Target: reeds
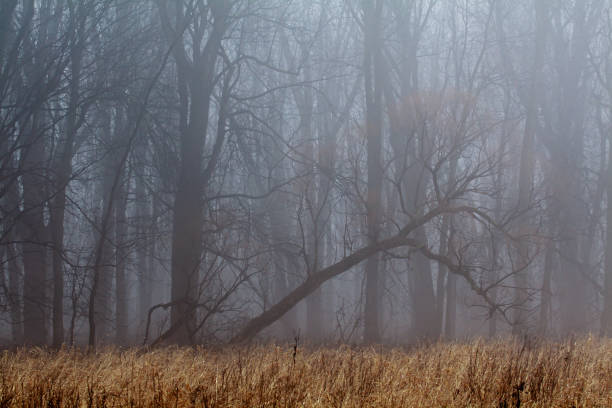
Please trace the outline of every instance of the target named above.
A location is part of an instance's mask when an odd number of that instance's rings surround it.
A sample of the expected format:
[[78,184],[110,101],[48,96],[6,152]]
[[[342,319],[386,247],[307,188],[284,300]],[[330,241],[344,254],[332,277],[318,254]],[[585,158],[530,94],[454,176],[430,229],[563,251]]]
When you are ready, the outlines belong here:
[[146,352],[139,350],[121,351],[109,349],[93,354],[67,350],[56,352],[39,349],[30,349],[3,353],[0,359],[0,407],[352,407],[607,407],[612,406],[612,340],[586,339],[557,343],[543,342],[535,345],[519,341],[476,341],[464,344],[437,344],[408,350],[380,348],[352,348],[345,346],[337,348],[299,349],[294,361],[292,347],[262,346],[247,348],[229,348],[218,350],[179,348],[158,349]]

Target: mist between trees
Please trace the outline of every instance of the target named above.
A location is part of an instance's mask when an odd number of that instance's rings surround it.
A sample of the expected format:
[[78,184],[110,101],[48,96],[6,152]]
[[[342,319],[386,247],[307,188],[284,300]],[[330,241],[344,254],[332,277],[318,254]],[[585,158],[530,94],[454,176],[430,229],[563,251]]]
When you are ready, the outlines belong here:
[[233,343],[301,338],[310,342],[395,343],[514,334],[557,336],[583,332],[612,333],[612,148],[612,2],[608,0],[330,0],[4,0],[0,2],[0,336],[1,344],[59,345]]

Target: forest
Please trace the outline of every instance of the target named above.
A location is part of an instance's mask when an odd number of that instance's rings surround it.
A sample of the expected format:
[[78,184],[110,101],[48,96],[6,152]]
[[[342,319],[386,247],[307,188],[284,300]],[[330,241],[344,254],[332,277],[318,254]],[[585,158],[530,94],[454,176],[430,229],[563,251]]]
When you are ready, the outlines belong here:
[[612,335],[612,1],[603,0],[1,0],[0,5],[0,345],[63,347],[245,344],[252,341],[321,344],[409,344],[480,337],[531,336],[559,339],[571,335]]

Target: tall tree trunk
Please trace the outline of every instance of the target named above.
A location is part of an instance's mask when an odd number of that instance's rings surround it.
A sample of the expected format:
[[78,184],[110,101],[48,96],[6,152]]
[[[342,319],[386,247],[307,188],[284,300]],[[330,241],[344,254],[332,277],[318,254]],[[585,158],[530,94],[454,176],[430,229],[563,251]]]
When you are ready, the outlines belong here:
[[[504,123],[499,141],[499,150],[493,188],[496,193],[494,201],[494,221],[501,225],[502,221],[503,201],[505,158],[507,154],[507,143],[511,136],[511,130],[509,125],[510,119],[511,94],[507,89],[504,93]],[[493,303],[497,304],[498,292],[498,281],[499,271],[503,269],[503,262],[500,261],[501,254],[500,253],[504,243],[503,235],[497,227],[493,233],[492,241],[490,247],[490,260],[491,270],[489,273],[488,284],[493,286],[490,289],[490,295]],[[497,326],[498,314],[496,309],[490,309],[488,319],[488,338],[494,338],[497,334]]]
[[46,323],[46,295],[45,291],[46,271],[46,252],[44,244],[46,239],[43,210],[44,206],[44,166],[45,154],[41,131],[38,125],[39,121],[39,115],[35,114],[32,120],[30,131],[29,148],[23,155],[23,168],[25,173],[22,177],[23,183],[23,211],[21,215],[20,236],[23,243],[21,247],[24,273],[23,280],[23,302],[24,342],[31,345],[46,345],[47,330]]
[[[289,248],[290,237],[289,232],[291,227],[290,216],[288,213],[289,206],[277,198],[272,200],[268,208],[271,226],[271,238],[274,249],[274,276],[272,289],[274,302],[278,302],[289,293],[292,283],[288,272],[299,268],[292,253]],[[298,326],[296,309],[292,309],[281,319],[280,338],[287,339],[291,338]]]
[[[555,234],[550,234],[551,238],[547,240],[545,250],[544,269],[542,277],[541,298],[539,322],[539,331],[540,335],[545,336],[548,332],[550,328],[552,315],[551,311],[552,305],[552,289],[551,285],[552,275],[554,268],[555,252],[557,251],[556,244],[553,238]],[[554,220],[554,224],[550,223],[554,226],[557,224]]]
[[0,221],[2,232],[2,238],[0,244],[4,249],[7,278],[7,304],[10,316],[11,336],[13,344],[21,344],[23,340],[22,296],[21,287],[23,275],[18,260],[19,256],[15,242],[19,241],[19,231],[20,201],[17,176],[18,170],[15,165],[16,161],[6,149],[10,139],[0,142],[0,155],[6,159],[0,169],[0,178],[3,182],[4,195],[0,196],[0,202],[3,216]]
[[[444,313],[445,317],[444,336],[446,340],[453,340],[456,335],[456,276],[448,271],[447,265],[439,262],[439,280],[446,278],[445,294],[443,294],[440,285],[437,292],[438,318],[438,334],[441,333],[442,316],[442,305],[446,296],[445,309]],[[443,217],[442,231],[440,237],[440,254],[451,256],[452,248],[452,242],[454,231],[452,215],[448,214]],[[449,175],[449,186],[454,186],[456,179],[456,175],[458,159],[454,154],[450,162]]]
[[[83,45],[78,43],[71,46],[69,95],[68,108],[65,123],[66,136],[62,143],[60,158],[56,161],[55,178],[56,195],[52,200],[50,211],[50,227],[53,253],[52,254],[53,284],[53,347],[59,347],[64,341],[64,310],[63,306],[64,296],[64,226],[67,186],[70,180],[72,169],[72,162],[75,140],[78,129],[77,107],[79,102]],[[70,15],[73,20],[72,24],[80,26],[76,20],[76,16]]]
[[171,276],[172,280],[171,297],[175,304],[171,310],[171,325],[179,328],[175,331],[174,341],[179,344],[187,344],[192,342],[193,331],[195,327],[195,305],[198,295],[197,290],[202,257],[203,194],[202,165],[202,159],[204,139],[207,129],[211,90],[211,84],[209,80],[202,90],[197,84],[192,84],[191,119],[187,129],[181,136],[181,155],[179,178],[175,195],[173,217]]
[[588,90],[582,77],[587,69],[588,53],[588,33],[590,29],[587,20],[587,2],[575,2],[572,12],[572,33],[569,43],[569,54],[566,45],[558,44],[557,52],[563,57],[567,65],[562,70],[560,87],[561,95],[559,118],[560,139],[555,158],[555,173],[559,178],[556,184],[556,197],[560,206],[559,224],[560,254],[559,293],[562,300],[572,298],[572,302],[561,302],[561,332],[565,334],[585,331],[588,327],[588,311],[590,284],[583,274],[582,266],[579,262],[580,256],[580,241],[583,237],[583,226],[587,219],[586,209],[581,196],[583,185],[580,175],[584,165],[583,161],[585,145],[585,108]]
[[[414,256],[413,268],[414,267],[411,291],[414,314],[413,328],[415,336],[420,339],[425,339],[430,340],[439,338],[439,323],[437,320],[436,303],[433,284],[431,265],[431,261],[422,254],[418,253]],[[419,228],[415,234],[417,240],[427,246],[427,238],[424,228]],[[455,283],[456,276],[451,273],[448,277],[447,291],[455,290]],[[454,299],[451,292],[447,292],[447,304],[454,312]],[[454,332],[449,334],[454,336]]]
[[[170,341],[180,344],[192,343],[196,322],[196,308],[199,273],[203,256],[203,241],[202,234],[204,203],[204,194],[208,180],[204,177],[202,164],[205,142],[207,134],[211,100],[214,88],[214,78],[221,41],[228,24],[227,17],[230,5],[218,0],[212,0],[208,2],[214,20],[207,39],[204,45],[201,31],[191,33],[198,47],[192,47],[192,60],[188,60],[183,43],[174,47],[174,57],[177,67],[181,117],[180,154],[180,167],[174,199],[171,253],[171,326],[174,330]],[[167,1],[160,1],[160,13],[169,43],[174,43],[176,35],[183,35],[186,27],[180,27],[189,19],[199,19],[197,15],[183,16],[183,1],[173,2],[177,27],[173,27],[167,9]],[[215,162],[208,162],[207,169],[214,169]]]
[[608,137],[608,149],[607,186],[606,231],[605,255],[604,264],[605,269],[604,276],[604,306],[601,318],[601,334],[605,336],[612,336],[612,138]]
[[[367,158],[367,198],[366,207],[368,244],[372,245],[378,241],[380,233],[382,186],[382,165],[381,161],[382,137],[382,54],[380,36],[383,0],[364,2],[364,37],[365,53],[364,60],[366,104]],[[364,342],[372,343],[380,341],[380,326],[379,319],[380,313],[379,262],[380,254],[374,254],[366,260],[365,270],[366,280],[364,315]]]
[[[446,286],[448,271],[446,266],[439,262],[438,267],[438,272],[436,280],[436,310],[437,330],[439,333],[443,333],[442,329],[443,317],[445,313]],[[439,254],[448,254],[448,239],[450,231],[450,221],[449,217],[444,217],[442,223],[440,234]]]
[[[446,295],[445,327],[444,331],[446,340],[451,340],[455,339],[456,333],[456,322],[457,286],[457,278],[455,274],[451,273],[447,274]],[[449,236],[449,250],[452,251],[452,230]]]
[[149,254],[149,247],[155,239],[148,227],[149,225],[154,226],[156,221],[152,216],[146,197],[145,180],[145,151],[144,146],[138,145],[136,149],[136,159],[139,164],[135,181],[135,196],[136,234],[138,238],[136,249],[136,270],[138,282],[138,314],[140,322],[146,322],[149,309],[151,306],[151,286],[152,274],[148,262],[148,255],[152,257],[156,255],[154,251]]
[[116,247],[115,254],[115,269],[116,333],[115,343],[119,345],[125,345],[128,338],[128,285],[126,277],[126,264],[128,255],[126,246],[127,230],[127,219],[126,215],[129,178],[124,175],[120,184],[117,188],[117,196],[115,210],[115,220],[116,224],[115,233],[115,243]]
[[[304,249],[306,268],[306,273],[309,274],[319,269],[321,262],[321,255],[322,243],[319,229],[318,218],[320,211],[318,199],[317,170],[315,156],[315,135],[313,131],[313,119],[314,99],[312,90],[309,86],[302,89],[292,88],[294,100],[300,116],[299,128],[300,132],[300,144],[299,153],[303,162],[299,169],[302,174],[297,186],[297,193],[301,198],[300,207],[300,214],[305,216],[300,222],[304,239]],[[322,338],[322,297],[321,288],[317,288],[311,295],[306,298],[306,335],[310,341],[319,342]],[[292,52],[286,37],[281,36],[283,55],[291,69],[296,69],[298,65]],[[300,61],[307,61],[313,58],[309,43],[301,43],[300,48]],[[308,83],[312,81],[310,64],[306,64],[304,68],[304,82]]]
[[115,186],[114,186],[118,171],[116,158],[120,156],[120,150],[117,138],[112,132],[111,125],[111,115],[105,111],[101,118],[103,125],[103,136],[105,140],[105,148],[111,150],[102,152],[106,159],[103,164],[101,185],[98,191],[100,195],[97,200],[100,204],[97,220],[99,227],[96,233],[96,241],[98,245],[95,251],[94,272],[91,295],[94,302],[95,336],[94,343],[109,343],[111,339],[110,326],[112,319],[111,299],[113,279],[115,268],[114,243],[115,233],[115,219],[113,210],[116,202]]
[[158,244],[158,235],[160,231],[159,227],[157,223],[162,219],[160,213],[160,204],[157,200],[153,200],[150,211],[150,227],[148,231],[149,237],[146,242],[147,272],[146,276],[148,291],[145,295],[145,300],[149,306],[153,304],[154,294],[161,293],[166,293],[167,289],[164,280],[163,290],[160,290],[160,286],[161,278],[158,274],[158,259],[159,255],[157,251],[160,247]]
[[[11,328],[12,340],[14,344],[22,344],[24,341],[23,314],[22,303],[22,293],[21,288],[22,276],[22,272],[18,262],[18,255],[14,248],[14,244],[10,243],[7,246],[8,285],[9,287],[9,305],[11,317]],[[15,235],[11,235],[8,240],[10,240]]]
[[[541,81],[542,61],[543,61],[546,42],[548,11],[547,1],[535,1],[536,31],[535,44],[529,91],[526,108],[526,117],[524,135],[521,148],[519,183],[518,211],[521,213],[520,217],[519,234],[529,234],[531,221],[529,215],[529,211],[533,197],[533,183],[535,163],[535,140],[537,124],[538,94]],[[512,330],[514,334],[523,334],[527,329],[527,313],[529,297],[528,291],[529,285],[529,269],[530,259],[528,238],[519,239],[517,246],[518,258],[518,271],[515,275],[515,284],[513,324]]]
[[[490,289],[490,296],[494,303],[497,303],[498,290],[497,283],[500,267],[500,253],[503,243],[503,236],[497,228],[493,233],[492,240],[490,247],[490,260],[491,270],[489,271],[488,284],[492,285]],[[503,162],[501,158],[505,156],[506,147],[505,138],[505,132],[502,136],[502,141],[500,151],[500,160],[497,173],[495,177],[495,191],[499,192],[495,200],[495,209],[494,218],[497,223],[501,223],[502,209],[503,205],[502,200],[501,191],[503,191]],[[497,333],[497,311],[494,309],[490,309],[488,319],[488,338],[494,338]]]
[[[440,334],[438,330],[441,324],[437,321],[436,302],[434,291],[432,272],[430,259],[417,252],[411,259],[408,268],[410,272],[411,294],[411,302],[413,310],[413,334],[416,338],[432,340],[438,338]],[[408,130],[416,137],[420,137],[420,150],[416,144],[416,139],[412,144],[411,149],[414,154],[414,161],[406,171],[406,175],[402,181],[405,191],[410,191],[413,195],[407,202],[408,211],[412,214],[420,214],[425,206],[426,188],[429,181],[428,173],[425,171],[423,163],[429,156],[430,149],[426,135],[420,135],[412,130]],[[420,242],[427,247],[428,241],[424,227],[418,227],[412,235]],[[448,290],[453,290],[452,283],[455,277],[449,276],[450,283],[447,287],[447,306],[449,305]],[[452,159],[450,177],[454,179],[456,164]],[[450,305],[454,305],[452,296]]]
[[[306,250],[309,274],[319,269],[322,261],[322,239],[317,217],[319,213],[318,192],[314,151],[315,137],[313,130],[313,91],[306,87],[296,100],[300,114],[300,124],[304,159],[306,163],[303,169],[305,175],[299,187],[303,200],[305,212],[308,216],[308,221],[305,225],[304,235],[306,242]],[[322,328],[322,288],[317,288],[311,295],[306,298],[306,335],[312,342],[318,342],[322,340],[323,333]],[[306,66],[304,79],[307,83],[311,81],[310,68]],[[310,56],[304,47],[302,59]]]
[[0,5],[0,67],[4,66],[3,65],[3,60],[5,48],[9,38],[10,34],[11,23],[13,18],[13,14],[15,10],[19,0],[4,0]]
[[[24,272],[23,299],[24,341],[29,344],[40,345],[46,344],[47,340],[46,257],[46,246],[48,235],[44,220],[44,207],[48,198],[45,193],[47,192],[46,156],[44,138],[47,117],[38,106],[32,110],[30,118],[23,118],[20,128],[25,135],[23,140],[25,144],[21,152],[22,168],[24,172],[22,177],[23,205],[20,236],[23,240],[22,255]],[[26,38],[23,45],[27,63],[23,64],[23,76],[28,87],[42,82],[45,87],[55,89],[58,80],[45,70],[55,56],[51,54],[51,46],[57,38],[58,26],[62,13],[54,13],[49,3],[38,10],[38,16],[41,23],[36,32],[36,38]],[[25,19],[29,21],[34,14],[35,4],[33,0],[28,0],[23,3]]]
[[[64,219],[66,200],[66,187],[61,187],[53,201],[51,210],[50,227],[53,253],[52,254],[53,284],[53,337],[52,344],[55,348],[60,347],[64,340],[64,326],[63,321],[64,313],[63,309],[64,291],[64,264],[63,259],[64,223]],[[65,179],[59,183],[68,182],[61,174],[58,178]],[[64,165],[62,165],[62,174],[64,171]]]
[[23,199],[23,212],[21,216],[21,231],[24,274],[23,297],[24,341],[32,345],[42,345],[47,343],[46,306],[46,256],[45,243],[47,239],[44,222],[45,186],[45,176],[44,172],[45,152],[37,114],[32,121],[30,129],[30,144],[28,150],[24,152]]
[[[342,118],[338,118],[338,122],[333,122],[330,112],[334,111],[327,99],[321,98],[316,102],[320,109],[330,109],[319,122],[318,139],[318,150],[317,155],[319,183],[317,190],[317,203],[318,215],[316,220],[319,248],[318,252],[320,260],[319,265],[327,264],[333,260],[332,214],[333,186],[333,180],[335,176],[335,165],[337,133],[340,129]],[[332,321],[330,314],[335,310],[332,297],[333,289],[333,280],[322,285],[323,294],[322,307],[325,316],[330,316],[323,323]],[[348,110],[353,103],[349,98],[343,110]],[[323,324],[323,332],[327,333],[332,328]],[[332,89],[333,85],[328,88]]]

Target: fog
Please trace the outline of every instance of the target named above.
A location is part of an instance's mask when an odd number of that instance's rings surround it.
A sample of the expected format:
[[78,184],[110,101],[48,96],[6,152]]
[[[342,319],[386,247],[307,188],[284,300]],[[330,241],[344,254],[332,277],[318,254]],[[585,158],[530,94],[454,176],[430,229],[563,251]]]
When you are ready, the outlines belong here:
[[232,344],[255,341],[372,344],[398,344],[515,335],[559,337],[589,333],[612,335],[612,2],[598,0],[5,0],[0,2],[0,344],[58,346]]

